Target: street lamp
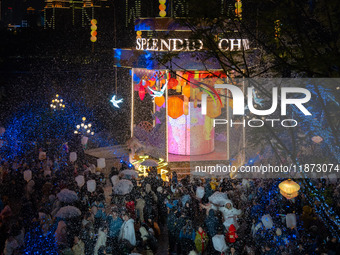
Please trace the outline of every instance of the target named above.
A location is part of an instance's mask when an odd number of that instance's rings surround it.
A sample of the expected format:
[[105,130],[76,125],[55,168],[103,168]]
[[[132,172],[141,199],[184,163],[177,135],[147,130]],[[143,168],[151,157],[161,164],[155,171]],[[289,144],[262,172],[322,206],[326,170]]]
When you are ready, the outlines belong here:
[[84,136],[87,135],[94,135],[94,133],[91,129],[92,125],[91,123],[86,123],[86,119],[84,116],[82,119],[82,123],[77,125],[76,126],[76,131],[75,129],[74,134],[80,134]]
[[57,96],[53,99],[51,105],[50,103],[50,108],[54,110],[54,111],[59,110],[63,110],[65,107],[65,103],[64,105],[63,99],[60,98],[58,94],[55,95]]

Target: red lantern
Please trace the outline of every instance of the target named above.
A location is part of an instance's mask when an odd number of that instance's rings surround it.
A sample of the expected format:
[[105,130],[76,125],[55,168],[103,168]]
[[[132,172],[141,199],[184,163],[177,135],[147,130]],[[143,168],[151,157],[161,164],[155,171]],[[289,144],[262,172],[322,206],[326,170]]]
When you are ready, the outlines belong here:
[[171,118],[176,119],[184,114],[183,109],[183,101],[180,97],[176,96],[170,96],[168,100],[168,114]]
[[139,96],[142,101],[144,100],[145,95],[146,91],[145,93],[145,88],[142,86],[140,86],[139,89]]
[[168,88],[171,89],[176,88],[178,84],[178,81],[174,78],[170,78],[168,82]]

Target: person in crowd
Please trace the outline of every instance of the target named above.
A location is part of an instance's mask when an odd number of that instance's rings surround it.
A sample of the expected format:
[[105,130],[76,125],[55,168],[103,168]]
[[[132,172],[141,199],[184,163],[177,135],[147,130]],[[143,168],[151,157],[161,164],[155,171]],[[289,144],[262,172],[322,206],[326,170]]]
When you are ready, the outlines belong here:
[[76,255],[85,255],[85,246],[83,241],[78,238],[80,237],[76,236],[74,238],[74,244],[72,248],[73,254]]
[[129,216],[127,212],[124,212],[122,217],[124,221],[121,227],[118,240],[120,241],[124,241],[125,246],[128,246],[132,248],[136,245],[136,238],[134,224],[134,220],[131,218]]

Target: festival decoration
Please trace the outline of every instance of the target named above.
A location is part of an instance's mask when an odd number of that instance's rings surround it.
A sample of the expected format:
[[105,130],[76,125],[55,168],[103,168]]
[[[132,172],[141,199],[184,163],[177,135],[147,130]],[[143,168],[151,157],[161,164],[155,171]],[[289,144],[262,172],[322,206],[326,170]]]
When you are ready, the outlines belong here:
[[24,179],[27,183],[28,182],[32,179],[32,171],[31,170],[27,170],[23,172]]
[[167,82],[168,84],[167,80],[160,91],[158,91],[154,90],[149,87],[147,88],[152,92],[151,96],[154,97],[152,98],[159,97],[163,96],[165,91],[167,87]]
[[86,136],[82,136],[81,140],[81,144],[84,145],[86,145],[88,141],[88,137]]
[[168,82],[168,88],[171,89],[176,89],[176,88],[178,84],[178,80],[175,78],[170,78]]
[[235,16],[240,19],[242,18],[242,4],[241,0],[236,0],[235,5]]
[[81,188],[85,183],[85,179],[83,175],[77,175],[79,176],[75,177],[75,181],[76,181],[79,188]]
[[60,98],[58,94],[55,95],[57,96],[53,99],[51,105],[50,103],[50,108],[54,110],[54,111],[59,110],[63,110],[65,108],[65,104],[63,104],[63,99]]
[[176,119],[184,114],[183,109],[183,101],[180,97],[176,96],[170,96],[168,100],[168,114],[171,118]]
[[261,220],[263,224],[263,225],[267,230],[272,228],[273,226],[273,222],[272,217],[268,214],[264,215],[263,215],[261,219]]
[[71,152],[69,158],[70,162],[75,162],[77,159],[77,153],[75,152]]
[[93,41],[93,43],[97,41],[97,21],[96,19],[92,19],[91,22],[91,37],[90,39],[92,43]]
[[101,169],[104,168],[105,168],[106,164],[105,162],[105,158],[98,158],[97,161],[97,167]]
[[155,97],[155,104],[160,107],[162,107],[164,105],[165,101],[165,100],[164,96],[160,96],[162,97]]
[[94,135],[94,133],[95,132],[91,131],[92,124],[90,123],[86,124],[86,117],[84,117],[82,118],[82,122],[81,124],[76,126],[76,131],[75,129],[74,134],[81,134],[86,135],[84,134],[90,135],[88,134]]
[[187,84],[183,87],[182,92],[182,94],[187,97],[190,98],[190,86],[191,85]]
[[297,195],[298,197],[298,191],[300,190],[300,186],[295,182],[290,179],[284,181],[279,184],[280,193],[285,197],[288,199],[291,199],[296,197]]
[[88,192],[92,192],[91,193],[95,191],[96,189],[96,184],[95,180],[91,180],[87,181],[87,188]]
[[146,94],[145,89],[143,86],[140,86],[139,89],[139,96],[142,102],[144,100],[145,94]]
[[296,215],[292,213],[288,214],[286,216],[286,224],[287,228],[294,229],[292,228],[296,228],[297,222]]
[[160,5],[159,6],[159,11],[160,9],[159,16],[161,17],[165,17],[166,15],[166,10],[165,12],[166,8],[166,4],[165,6],[166,0],[159,0]]
[[119,108],[120,108],[118,104],[123,102],[123,99],[116,100],[116,95],[113,95],[110,101],[114,107]]

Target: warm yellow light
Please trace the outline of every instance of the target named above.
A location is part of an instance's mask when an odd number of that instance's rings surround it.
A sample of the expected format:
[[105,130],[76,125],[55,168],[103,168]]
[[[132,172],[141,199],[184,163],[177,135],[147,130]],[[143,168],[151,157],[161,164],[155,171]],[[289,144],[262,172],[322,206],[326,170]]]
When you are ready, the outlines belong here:
[[56,95],[57,99],[59,96],[57,93]]
[[91,135],[94,135],[94,132],[91,132]]
[[86,119],[86,117],[83,117],[82,120],[85,121]]
[[50,107],[53,108],[53,104],[51,104]]
[[52,100],[52,103],[56,102],[54,101],[56,100]]
[[93,125],[90,123],[89,122],[88,127],[91,127]]
[[87,130],[87,133],[90,133],[90,130]]
[[75,126],[77,127],[78,130],[80,127],[80,125]]
[[60,102],[63,102],[63,99],[60,99]]
[[81,127],[84,127],[84,123],[83,124],[82,122]]
[[79,131],[74,131],[75,134],[79,133],[77,132]]
[[87,125],[84,125],[84,128],[87,129]]
[[64,108],[65,108],[65,105],[61,106]]
[[298,196],[298,191],[300,190],[300,186],[295,182],[290,179],[284,181],[279,184],[280,193],[285,197],[288,199],[290,199],[294,198]]

